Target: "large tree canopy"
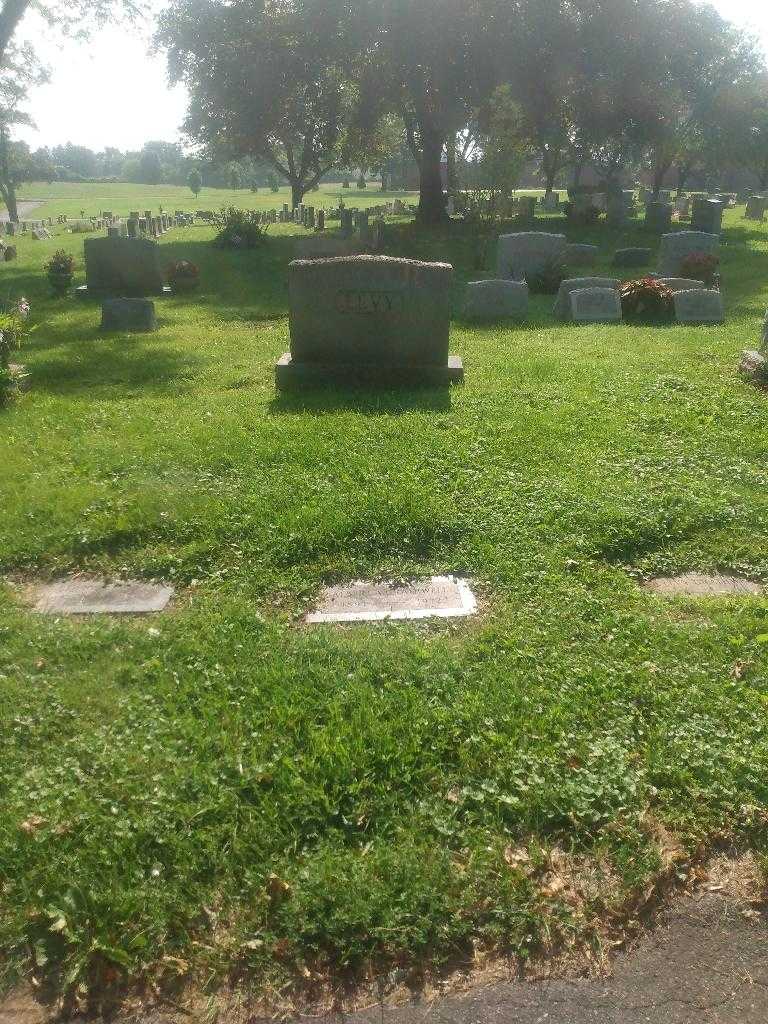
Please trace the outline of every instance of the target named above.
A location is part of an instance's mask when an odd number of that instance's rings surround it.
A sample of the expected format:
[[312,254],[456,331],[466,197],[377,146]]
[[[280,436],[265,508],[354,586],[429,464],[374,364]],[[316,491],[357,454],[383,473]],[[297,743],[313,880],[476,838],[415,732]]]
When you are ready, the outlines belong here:
[[160,37],[168,47],[171,77],[188,85],[191,101],[185,126],[188,136],[210,153],[241,157],[249,154],[264,159],[291,183],[294,205],[339,160],[356,93],[350,76],[353,69],[338,28],[343,9],[327,1],[264,3],[247,1],[225,4],[215,0],[180,0],[163,16]]

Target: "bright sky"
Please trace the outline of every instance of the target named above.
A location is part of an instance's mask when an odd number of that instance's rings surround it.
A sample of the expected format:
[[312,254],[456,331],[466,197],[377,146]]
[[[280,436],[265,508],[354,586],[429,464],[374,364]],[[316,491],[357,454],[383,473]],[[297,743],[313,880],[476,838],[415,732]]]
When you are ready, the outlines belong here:
[[[29,108],[38,128],[21,130],[18,134],[33,146],[62,144],[68,142],[85,145],[97,151],[112,146],[125,150],[139,149],[146,140],[176,141],[185,108],[185,94],[182,88],[171,90],[167,85],[164,55],[151,47],[152,25],[146,23],[141,26],[109,26],[99,31],[86,43],[52,38],[49,29],[35,39],[38,51],[51,69],[51,83],[33,91]],[[755,31],[763,40],[764,49],[768,52],[768,3],[764,0],[711,0],[725,18]]]

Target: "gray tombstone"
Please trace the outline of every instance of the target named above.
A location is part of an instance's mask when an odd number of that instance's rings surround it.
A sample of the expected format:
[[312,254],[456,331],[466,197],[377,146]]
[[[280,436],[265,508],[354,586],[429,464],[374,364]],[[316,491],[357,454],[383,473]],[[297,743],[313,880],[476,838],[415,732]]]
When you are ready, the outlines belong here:
[[316,230],[320,232],[324,231],[325,227],[325,212],[322,208],[317,211],[317,219]]
[[551,262],[562,259],[567,243],[565,235],[542,232],[521,232],[500,236],[498,240],[497,255],[497,276],[501,279],[523,280],[539,272]]
[[467,283],[463,314],[466,319],[474,320],[525,319],[528,314],[529,291],[527,283],[507,280],[482,280]]
[[444,263],[430,263],[379,256],[354,256],[337,259],[292,262],[289,266],[289,292],[291,349],[277,363],[276,374],[278,387],[361,379],[374,382],[441,383],[464,379],[460,358],[449,357],[450,293],[454,268]]
[[130,297],[163,294],[163,283],[158,245],[150,240],[119,237],[103,237],[86,240],[84,244],[87,288],[87,296],[110,297]]
[[341,209],[341,231],[343,236],[347,238],[352,236],[354,229],[353,212],[348,209]]
[[618,291],[612,288],[600,287],[590,287],[592,288],[576,289],[570,292],[571,319],[575,323],[602,323],[617,322],[621,320],[622,316],[620,297]]
[[574,290],[599,289],[612,289],[618,294],[620,283],[618,279],[593,277],[583,277],[567,279],[561,282],[557,297],[553,309],[553,315],[560,320],[566,321],[571,319],[571,308],[570,295]]
[[116,298],[105,300],[102,305],[102,312],[101,329],[105,331],[152,332],[156,330],[156,320],[154,303],[148,299],[140,298]]
[[721,293],[717,290],[703,289],[692,289],[676,292],[674,296],[674,306],[676,320],[681,323],[696,324],[721,324],[724,320],[724,313]]
[[628,219],[629,209],[625,200],[623,194],[608,194],[606,201],[606,217],[608,225],[615,228],[620,228],[626,225]]
[[671,226],[672,208],[667,203],[659,202],[650,202],[646,205],[645,222],[645,228],[655,233],[662,234],[669,231]]
[[752,196],[747,200],[745,212],[745,219],[763,222],[765,217],[766,201],[760,197]]
[[722,229],[722,216],[724,204],[716,200],[706,200],[694,202],[691,228],[696,231],[719,235]]
[[665,277],[660,277],[656,279],[662,284],[670,288],[673,292],[694,289],[701,289],[705,287],[703,282],[685,278]]
[[615,252],[612,264],[615,267],[635,268],[645,266],[651,261],[652,251],[650,248],[636,248],[625,248],[619,249]]
[[596,245],[580,243],[570,243],[565,248],[562,259],[563,263],[568,266],[593,266],[597,261],[599,253],[599,247]]
[[720,238],[717,234],[695,231],[682,231],[664,234],[661,239],[658,272],[660,276],[669,277],[679,277],[683,260],[695,253],[703,253],[716,256],[719,251]]
[[15,245],[7,245],[4,251],[3,258],[5,262],[11,261],[17,258],[17,249]]

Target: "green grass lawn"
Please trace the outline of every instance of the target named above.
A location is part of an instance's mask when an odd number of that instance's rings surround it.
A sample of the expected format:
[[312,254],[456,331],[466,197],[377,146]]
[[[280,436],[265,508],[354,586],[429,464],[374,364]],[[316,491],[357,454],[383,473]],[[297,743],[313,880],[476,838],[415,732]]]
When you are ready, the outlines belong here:
[[[82,255],[83,238],[60,233],[50,243],[19,239],[19,261],[2,265],[2,295],[27,294],[39,326],[24,356],[32,389],[0,414],[0,570],[10,583],[0,590],[0,977],[6,986],[22,975],[83,995],[148,977],[169,985],[177,975],[203,986],[238,977],[281,994],[388,969],[471,963],[476,948],[526,956],[578,939],[599,945],[664,868],[663,844],[679,843],[691,858],[724,837],[765,849],[768,814],[768,601],[760,598],[663,600],[638,587],[639,574],[728,567],[768,582],[768,398],[735,375],[740,350],[755,346],[768,295],[768,227],[742,221],[741,210],[728,213],[722,269],[728,323],[714,328],[561,325],[550,317],[551,298],[535,297],[528,326],[472,327],[455,318],[450,348],[465,359],[466,385],[443,391],[353,391],[277,396],[272,365],[288,347],[286,268],[292,240],[278,227],[260,252],[219,252],[204,227],[171,231],[160,241],[164,258],[188,256],[203,270],[199,294],[158,300],[157,334],[100,337],[98,306],[50,299],[40,265],[60,245]],[[435,572],[467,575],[482,598],[480,617],[450,622],[306,628],[299,619],[321,583],[360,577],[407,577]],[[27,611],[12,583],[73,571],[170,580],[179,590],[173,611],[150,619],[49,619]],[[390,253],[453,261],[456,311],[478,247],[460,225],[428,235],[405,224],[391,229]],[[636,225],[619,234],[600,227],[569,237],[602,245],[603,272],[615,247],[653,241]]]
[[[248,189],[231,190],[205,187],[196,198],[188,187],[163,185],[155,186],[124,183],[101,184],[57,182],[53,184],[31,183],[21,186],[17,199],[21,202],[38,202],[42,204],[25,218],[32,220],[64,214],[77,219],[84,210],[86,216],[97,216],[102,209],[109,210],[116,215],[126,217],[133,210],[151,209],[156,213],[160,205],[166,211],[220,210],[224,206],[232,205],[242,209],[280,209],[284,203],[291,203],[291,188],[284,187],[275,193],[264,187],[254,194]],[[399,191],[383,192],[373,183],[363,191],[353,187],[345,190],[338,184],[324,185],[316,191],[307,193],[305,203],[320,208],[330,208],[338,205],[340,198],[348,206],[362,209],[398,198],[413,203],[418,202],[418,194]]]

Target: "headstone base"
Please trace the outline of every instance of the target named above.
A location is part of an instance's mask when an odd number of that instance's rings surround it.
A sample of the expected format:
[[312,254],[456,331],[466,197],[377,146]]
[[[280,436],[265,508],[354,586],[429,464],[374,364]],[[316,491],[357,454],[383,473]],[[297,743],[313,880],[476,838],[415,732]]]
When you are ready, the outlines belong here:
[[342,364],[294,362],[287,351],[277,362],[275,369],[277,388],[287,390],[309,386],[322,386],[357,383],[406,386],[441,385],[464,382],[463,360],[457,355],[449,355],[447,366],[423,365],[385,366],[378,364]]

